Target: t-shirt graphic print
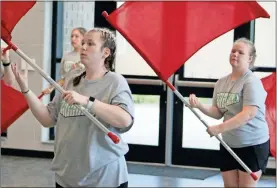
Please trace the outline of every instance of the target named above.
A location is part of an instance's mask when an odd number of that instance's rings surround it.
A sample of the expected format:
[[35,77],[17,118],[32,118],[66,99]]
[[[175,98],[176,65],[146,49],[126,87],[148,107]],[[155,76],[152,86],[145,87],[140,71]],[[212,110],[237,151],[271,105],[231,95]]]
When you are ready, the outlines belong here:
[[75,106],[77,105],[72,105],[68,104],[64,99],[63,101],[62,99],[61,104],[60,114],[64,116],[65,118],[70,117],[85,116],[85,114],[80,110]]
[[216,97],[217,99],[217,103],[218,109],[219,107],[222,111],[226,112],[227,111],[226,106],[228,106],[236,104],[240,102],[240,100],[239,93],[234,93],[224,92],[220,92],[222,93],[217,93]]

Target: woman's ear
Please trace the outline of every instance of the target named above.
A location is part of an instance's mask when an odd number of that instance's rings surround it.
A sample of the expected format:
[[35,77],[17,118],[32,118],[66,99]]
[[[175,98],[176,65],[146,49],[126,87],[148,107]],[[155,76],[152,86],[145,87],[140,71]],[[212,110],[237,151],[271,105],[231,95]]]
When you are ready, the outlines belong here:
[[106,47],[105,49],[104,47],[104,58],[110,57],[109,56],[111,53],[110,49]]
[[250,65],[253,60],[253,56],[249,56],[249,63]]

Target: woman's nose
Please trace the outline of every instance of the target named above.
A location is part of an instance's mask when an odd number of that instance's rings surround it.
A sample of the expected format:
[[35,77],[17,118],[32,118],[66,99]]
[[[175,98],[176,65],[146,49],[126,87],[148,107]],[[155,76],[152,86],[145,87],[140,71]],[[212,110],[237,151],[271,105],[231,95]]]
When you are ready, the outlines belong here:
[[238,56],[238,52],[233,52],[232,55],[236,57]]

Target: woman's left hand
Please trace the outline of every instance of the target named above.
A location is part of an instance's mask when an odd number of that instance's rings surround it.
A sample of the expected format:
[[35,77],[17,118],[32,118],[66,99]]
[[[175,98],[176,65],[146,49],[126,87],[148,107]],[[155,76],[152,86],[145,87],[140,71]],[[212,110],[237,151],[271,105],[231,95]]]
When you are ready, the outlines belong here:
[[218,135],[220,132],[220,126],[218,125],[214,125],[216,126],[210,126],[207,128],[207,132],[209,133],[211,137]]
[[74,91],[65,91],[63,95],[63,98],[67,103],[71,105],[74,104],[86,105],[88,102],[88,97],[86,96],[84,96]]

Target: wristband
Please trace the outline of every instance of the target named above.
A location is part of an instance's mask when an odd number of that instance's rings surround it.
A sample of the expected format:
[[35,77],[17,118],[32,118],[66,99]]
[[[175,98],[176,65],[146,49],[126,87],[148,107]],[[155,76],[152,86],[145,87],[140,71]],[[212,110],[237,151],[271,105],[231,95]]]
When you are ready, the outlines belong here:
[[10,61],[6,62],[2,61],[3,66],[6,67],[10,65],[12,63]]
[[93,97],[89,97],[89,101],[88,101],[86,109],[90,112],[92,113],[92,107],[95,100],[95,98]]
[[27,91],[21,91],[21,93],[26,94],[29,92],[29,88]]
[[95,100],[95,98],[91,96],[89,97],[89,101],[94,102]]

